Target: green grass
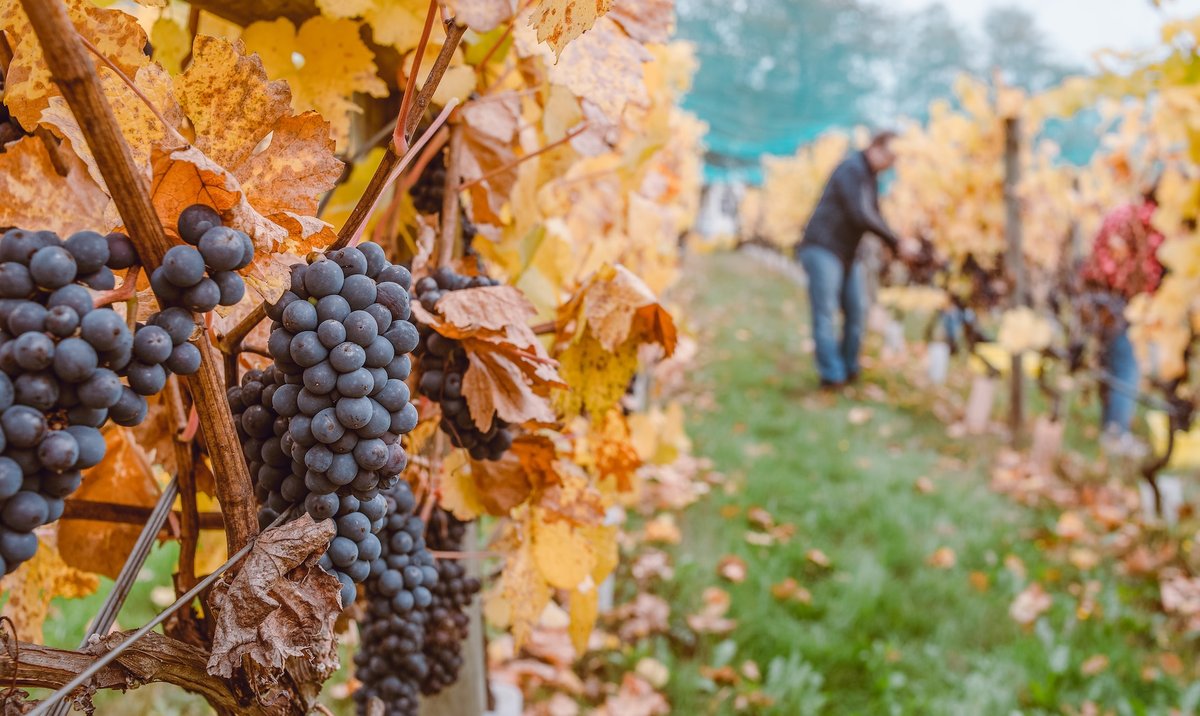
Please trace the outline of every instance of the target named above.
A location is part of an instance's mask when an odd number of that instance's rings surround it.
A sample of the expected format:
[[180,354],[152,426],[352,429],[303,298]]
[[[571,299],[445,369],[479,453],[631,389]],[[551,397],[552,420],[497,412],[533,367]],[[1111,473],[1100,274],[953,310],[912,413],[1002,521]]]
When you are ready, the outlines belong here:
[[[690,322],[700,329],[701,363],[694,372],[697,388],[714,393],[715,410],[693,414],[689,429],[698,452],[709,457],[738,487],[729,494],[719,490],[689,513],[677,559],[677,580],[666,589],[675,607],[695,606],[723,554],[738,554],[749,566],[746,582],[723,585],[731,592],[737,628],[726,643],[706,642],[694,659],[667,654],[674,673],[668,690],[677,713],[729,713],[728,702],[712,698],[713,686],[698,676],[698,663],[755,661],[766,676],[765,692],[777,699],[767,714],[1043,714],[1090,700],[1119,714],[1161,713],[1197,698],[1168,679],[1142,680],[1142,666],[1155,658],[1153,590],[1116,579],[1109,564],[1085,574],[1044,554],[1031,538],[1053,523],[1053,516],[1019,508],[987,489],[987,470],[996,440],[953,440],[898,374],[868,372],[866,379],[905,399],[876,403],[816,394],[812,353],[806,352],[807,316],[800,289],[741,256],[723,255],[694,260],[680,292]],[[1026,584],[1003,565],[1010,553],[1022,560],[1030,580],[1040,580],[1054,595],[1054,607],[1028,632],[1007,616],[1010,603]],[[744,541],[749,526],[744,517],[723,518],[726,506],[766,508],[779,522],[796,524],[796,536],[786,545],[759,548]],[[812,606],[778,603],[769,587],[791,576],[812,591]],[[1096,579],[1100,612],[1080,620],[1069,586]],[[957,566],[935,570],[925,562],[939,546],[955,550]],[[1098,653],[1109,657],[1108,668],[1091,678],[1080,674],[1081,663]],[[833,560],[829,570],[813,565],[804,555],[815,547]],[[870,421],[852,426],[849,411],[865,404],[873,411]],[[920,476],[930,477],[937,490],[928,496],[913,489]],[[987,576],[986,590],[971,585],[971,571]]]

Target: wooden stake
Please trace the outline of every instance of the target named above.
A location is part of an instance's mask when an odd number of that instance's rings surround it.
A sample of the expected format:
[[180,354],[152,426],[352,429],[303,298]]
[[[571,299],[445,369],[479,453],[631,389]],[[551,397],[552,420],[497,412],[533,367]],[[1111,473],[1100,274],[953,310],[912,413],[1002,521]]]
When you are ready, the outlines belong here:
[[[1007,269],[1013,283],[1012,307],[1026,305],[1029,295],[1023,255],[1023,242],[1020,199],[1018,189],[1021,178],[1020,154],[1021,136],[1021,124],[1019,118],[1007,118],[1005,122],[1004,189],[1005,215],[1005,228],[1007,247]],[[1024,375],[1022,356],[1018,355],[1012,358],[1010,378],[1010,403],[1009,424],[1011,439],[1014,446],[1020,446],[1024,440],[1024,424],[1025,402]]]

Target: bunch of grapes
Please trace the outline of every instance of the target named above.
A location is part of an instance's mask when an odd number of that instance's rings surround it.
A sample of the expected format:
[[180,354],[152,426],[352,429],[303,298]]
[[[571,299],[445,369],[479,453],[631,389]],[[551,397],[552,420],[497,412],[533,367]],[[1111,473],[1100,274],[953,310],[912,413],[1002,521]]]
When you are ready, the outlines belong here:
[[379,245],[366,243],[314,258],[310,264],[293,267],[291,289],[266,310],[273,323],[267,347],[275,362],[268,371],[247,373],[240,386],[230,390],[229,399],[238,421],[262,510],[259,521],[269,523],[294,506],[300,506],[316,520],[335,518],[339,529],[328,550],[329,561],[343,584],[343,606],[356,600],[356,586],[368,577],[381,549],[375,534],[383,525],[387,510],[379,491],[394,486],[408,461],[399,437],[415,428],[418,416],[405,382],[410,372],[409,352],[418,344],[417,330],[409,321],[411,276],[406,268],[389,263]]
[[436,154],[426,167],[417,181],[409,191],[415,208],[420,214],[435,214],[441,212],[443,205],[446,170],[443,151]]
[[[428,671],[421,683],[422,693],[429,695],[438,693],[455,682],[463,664],[462,646],[469,634],[470,620],[466,612],[474,598],[482,589],[478,579],[467,575],[464,564],[459,560],[437,559],[438,578],[432,592],[432,603],[429,608],[423,650]],[[427,537],[430,549],[440,551],[462,551],[466,525],[447,511],[436,509],[432,513]]]
[[[513,437],[508,423],[494,415],[491,428],[486,432],[480,431],[471,416],[468,404],[462,392],[463,377],[469,366],[468,357],[460,342],[443,336],[427,326],[417,324],[420,339],[415,351],[421,373],[417,388],[421,394],[440,404],[442,415],[440,426],[455,447],[466,448],[474,460],[498,460],[511,446]],[[497,286],[499,282],[482,275],[472,277],[459,275],[444,267],[416,282],[414,294],[424,308],[433,312],[438,301],[446,292],[486,286]]]
[[363,685],[354,695],[360,714],[367,713],[369,700],[377,698],[385,704],[384,713],[393,716],[411,716],[417,713],[420,685],[429,673],[423,647],[428,608],[435,602],[439,572],[423,538],[424,524],[415,513],[416,502],[407,483],[401,481],[381,494],[388,500],[389,515],[380,536],[382,552],[365,586],[368,602],[365,614],[359,622],[361,646],[355,657],[356,677]]
[[219,214],[209,206],[198,204],[188,207],[181,213],[177,223],[178,234],[187,244],[174,246],[166,252],[161,265],[150,276],[150,283],[161,304],[181,307],[200,313],[211,311],[219,305],[230,306],[237,304],[245,294],[244,281],[237,271],[250,265],[254,257],[254,246],[249,236],[242,232],[223,226]]
[[54,232],[11,229],[0,238],[0,570],[10,572],[34,555],[38,541],[32,530],[59,519],[64,509],[64,499],[82,483],[81,471],[100,463],[107,447],[99,429],[109,420],[126,427],[141,423],[149,410],[145,397],[162,390],[170,373],[193,374],[200,365],[200,351],[188,342],[196,326],[194,315],[182,309],[166,309],[131,331],[125,319],[107,306],[97,307],[87,287],[105,290],[115,287],[114,269],[127,269],[139,262],[137,254],[127,236],[83,231],[62,240]]

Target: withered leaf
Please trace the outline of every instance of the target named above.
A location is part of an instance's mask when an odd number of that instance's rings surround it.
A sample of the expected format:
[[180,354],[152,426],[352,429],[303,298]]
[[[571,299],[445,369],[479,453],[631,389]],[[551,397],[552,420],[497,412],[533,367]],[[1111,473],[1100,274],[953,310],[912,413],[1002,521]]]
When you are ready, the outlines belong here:
[[269,670],[283,669],[287,658],[303,659],[323,679],[337,669],[338,662],[334,624],[341,611],[339,581],[316,564],[336,530],[331,519],[316,523],[306,514],[300,518],[268,530],[262,534],[232,580],[222,579],[213,589],[210,604],[216,616],[216,627],[208,670],[210,674],[228,678],[241,668],[245,659]]
[[643,107],[650,101],[644,78],[642,65],[653,57],[644,46],[627,35],[611,18],[600,18],[590,31],[575,41],[562,52],[558,62],[548,69],[551,81],[565,86],[578,96],[587,98],[596,104],[609,118],[618,119],[629,102]]
[[568,44],[588,31],[604,13],[608,12],[613,0],[542,0],[535,9],[530,19],[530,25],[537,28],[537,40],[547,42],[557,55],[561,55]]
[[70,168],[67,176],[58,176],[42,139],[35,136],[27,136],[8,145],[0,157],[0,225],[52,230],[63,236],[85,229],[112,228],[104,225],[104,216],[108,198],[89,175],[85,166],[68,151],[59,152]]
[[[104,432],[107,450],[102,462],[85,472],[81,486],[68,500],[88,500],[143,507],[151,507],[156,504],[161,491],[146,453],[127,429],[113,426]],[[58,527],[60,550],[63,559],[68,565],[115,579],[143,529],[138,525],[71,519],[62,519]]]
[[675,29],[675,0],[615,0],[609,12],[609,17],[616,21],[630,37],[641,42],[660,44],[670,41]]
[[[562,385],[561,380],[539,382],[540,368],[548,367],[552,370],[552,362],[546,357],[545,362],[520,350],[487,349],[490,343],[471,340],[463,343],[467,350],[470,367],[463,377],[462,392],[469,405],[472,418],[479,429],[485,432],[490,430],[495,415],[508,422],[516,424],[527,422],[553,423],[556,417],[543,388],[553,384]],[[537,394],[540,388],[544,394]]]
[[502,23],[512,17],[516,9],[516,2],[512,0],[444,0],[444,4],[452,10],[456,21],[479,33],[486,33],[496,28]]
[[503,332],[508,325],[527,323],[536,313],[536,309],[520,290],[513,286],[502,286],[482,287],[448,292],[438,301],[436,308],[448,322],[465,331],[470,331],[480,328]]

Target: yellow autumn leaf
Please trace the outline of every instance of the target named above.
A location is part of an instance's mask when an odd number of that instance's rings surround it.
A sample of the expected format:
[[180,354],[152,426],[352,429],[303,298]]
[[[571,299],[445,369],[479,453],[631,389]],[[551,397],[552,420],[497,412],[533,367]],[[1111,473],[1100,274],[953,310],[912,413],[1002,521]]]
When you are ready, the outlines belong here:
[[454,450],[444,459],[440,490],[439,506],[453,513],[460,520],[470,520],[488,512],[480,498],[476,481],[470,469],[465,450]]
[[601,18],[592,29],[561,52],[557,63],[547,69],[551,81],[565,86],[578,96],[592,102],[611,120],[618,121],[627,103],[645,107],[650,101],[643,74],[643,64],[653,58],[645,47],[625,34],[617,24],[608,18]]
[[[41,47],[19,0],[0,1],[0,30],[8,36],[13,55],[7,69],[5,80],[4,102],[10,113],[24,128],[33,129],[40,123],[41,113],[49,104],[50,97],[61,96],[45,63]],[[143,52],[147,39],[145,33],[134,16],[119,10],[98,8],[89,0],[67,0],[66,4],[69,17],[79,33],[96,47],[98,51],[131,77],[150,61]]]
[[556,407],[565,415],[574,416],[585,410],[590,414],[602,414],[616,405],[625,392],[638,367],[637,345],[631,341],[624,343],[614,352],[607,351],[589,330],[581,337],[577,339],[558,355],[560,376],[571,388],[554,392]]
[[578,589],[571,592],[569,599],[569,612],[570,622],[568,628],[568,632],[577,655],[583,655],[587,650],[587,645],[599,612],[599,596],[598,589],[593,585],[588,585],[587,589]]
[[488,604],[489,621],[510,627],[517,649],[524,644],[550,600],[551,590],[535,562],[531,545],[527,541],[510,553],[501,576],[499,588]]
[[[317,6],[325,16],[337,19],[361,18],[371,27],[374,41],[382,45],[390,45],[403,54],[416,47],[420,39],[429,5],[425,0],[317,0]],[[440,23],[435,21],[432,37],[439,38],[445,35]]]
[[612,0],[541,0],[530,17],[529,24],[536,29],[538,41],[547,43],[554,51],[557,57],[561,57],[564,49],[568,44],[592,28],[600,17],[607,13],[612,4]]
[[533,555],[539,571],[550,586],[563,589],[576,589],[590,574],[597,563],[591,543],[584,534],[568,521],[559,519],[549,519],[542,509],[534,509],[530,523],[530,531]]
[[292,108],[298,113],[314,109],[330,122],[335,140],[340,147],[348,140],[351,114],[363,111],[353,100],[354,93],[364,93],[375,98],[388,95],[387,84],[378,76],[373,54],[359,36],[359,23],[346,19],[333,19],[318,15],[305,21],[298,29],[286,18],[256,22],[247,27],[241,37],[248,50],[258,53],[269,76],[287,81],[292,91]]
[[157,19],[151,29],[150,39],[153,50],[153,59],[172,74],[178,74],[182,69],[182,62],[191,51],[192,38],[186,27],[164,14]]
[[579,527],[579,531],[590,544],[594,562],[591,574],[592,581],[597,584],[603,583],[612,573],[616,568],[619,562],[619,548],[617,540],[620,531],[616,526],[600,525]]
[[96,591],[99,585],[99,578],[94,574],[71,567],[65,562],[55,547],[43,540],[39,540],[38,550],[34,557],[0,581],[0,590],[8,593],[9,597],[3,609],[3,615],[12,619],[18,634],[23,640],[41,642],[43,625],[49,613],[51,600],[55,597],[78,598],[90,595]]

